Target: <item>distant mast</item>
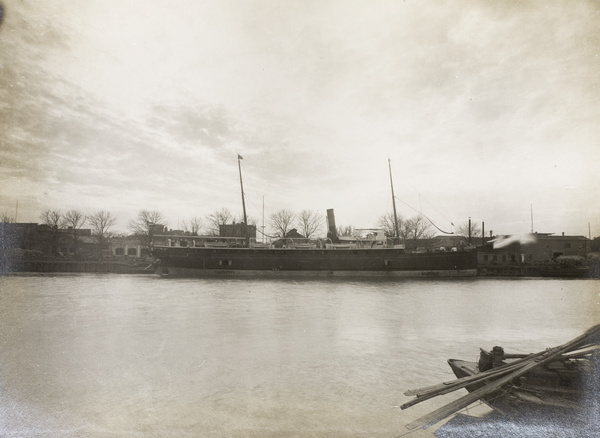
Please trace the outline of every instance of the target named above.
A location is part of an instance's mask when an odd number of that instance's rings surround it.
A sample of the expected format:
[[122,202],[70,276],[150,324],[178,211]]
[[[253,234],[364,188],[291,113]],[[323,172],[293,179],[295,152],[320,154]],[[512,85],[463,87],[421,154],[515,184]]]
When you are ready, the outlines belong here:
[[531,222],[531,232],[533,235],[534,230],[533,219],[533,209],[532,204],[530,204],[530,208]]
[[388,158],[389,171],[392,197],[393,204],[394,220],[395,230],[396,236],[394,237],[398,238],[398,243],[400,243],[399,234],[398,221],[397,217],[395,200],[393,182],[392,177],[391,164],[391,160]]
[[238,163],[240,179],[241,190],[243,210],[244,225],[245,245],[247,247],[249,247],[249,237],[247,219],[245,203],[243,184],[242,178],[241,165],[241,160],[243,160],[242,156],[238,154]]

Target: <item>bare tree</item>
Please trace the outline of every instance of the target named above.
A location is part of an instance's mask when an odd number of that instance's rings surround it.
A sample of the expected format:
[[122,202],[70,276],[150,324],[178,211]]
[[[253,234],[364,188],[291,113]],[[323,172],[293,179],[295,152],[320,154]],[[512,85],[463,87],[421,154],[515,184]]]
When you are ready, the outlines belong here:
[[341,225],[337,227],[337,230],[338,236],[353,236],[355,231],[355,230],[354,226],[350,225],[346,226]]
[[56,229],[60,229],[64,227],[64,218],[60,210],[55,210],[47,209],[40,214],[40,218],[43,224],[47,225],[52,228]]
[[299,214],[297,220],[300,229],[300,233],[304,235],[307,238],[309,238],[319,231],[321,231],[325,223],[323,217],[317,211],[302,210]]
[[431,229],[432,228],[431,224],[423,215],[418,215],[410,219],[403,221],[403,225],[400,231],[401,236],[406,240],[412,240],[414,245],[417,246],[418,240],[423,239],[428,239],[433,238],[434,234]]
[[59,230],[64,227],[64,219],[62,214],[59,210],[55,210],[47,209],[40,214],[40,218],[43,224],[49,226],[51,230],[50,249],[51,253],[55,255],[59,255],[59,240],[60,242]]
[[79,210],[72,209],[66,212],[63,217],[63,221],[64,225],[70,230],[71,234],[71,248],[73,252],[78,253],[79,241],[77,233],[77,230],[81,229],[85,223],[87,219],[85,215]]
[[110,212],[103,210],[99,210],[88,217],[88,220],[92,229],[92,233],[95,237],[101,249],[104,248],[107,241],[110,236],[110,228],[115,225],[117,221],[116,217],[113,217]]
[[227,208],[223,208],[219,211],[217,211],[208,215],[206,218],[209,223],[210,227],[210,231],[209,232],[213,235],[218,236],[220,232],[220,225],[225,225],[230,222],[232,222],[234,218],[231,212]]
[[[383,229],[387,237],[395,237],[396,235],[395,217],[392,211],[380,216],[377,225]],[[403,219],[398,215],[398,233],[402,229],[403,223]]]
[[183,230],[192,234],[193,235],[198,235],[202,229],[203,227],[203,222],[202,218],[197,217],[193,217],[188,220],[190,221],[183,220],[181,224]]
[[87,220],[86,216],[78,210],[73,209],[68,211],[64,214],[63,221],[65,226],[72,228],[74,230],[81,229]]
[[14,223],[15,221],[16,220],[5,211],[0,214],[0,222],[5,223]]
[[150,252],[152,249],[154,236],[159,227],[160,226],[164,225],[165,219],[161,213],[155,210],[150,211],[146,210],[139,210],[137,217],[129,222],[129,229],[139,238],[141,243],[147,247]]
[[297,216],[292,212],[288,210],[281,210],[277,212],[270,215],[270,226],[273,232],[281,237],[285,237],[290,230]]
[[472,221],[471,221],[470,225],[468,219],[467,221],[457,227],[456,234],[466,237],[481,237],[482,231],[480,225]]

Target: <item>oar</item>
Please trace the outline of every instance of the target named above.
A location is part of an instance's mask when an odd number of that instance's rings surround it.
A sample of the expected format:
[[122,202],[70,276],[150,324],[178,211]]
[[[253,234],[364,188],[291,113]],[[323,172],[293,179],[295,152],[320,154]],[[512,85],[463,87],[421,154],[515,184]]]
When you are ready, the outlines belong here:
[[596,344],[591,344],[587,346],[584,346],[578,349],[564,354],[565,359],[584,357],[591,354],[595,351],[596,351],[600,350],[600,345]]
[[525,358],[529,356],[530,354],[511,353],[505,353],[503,357],[505,359],[516,359]]
[[584,334],[561,346],[546,352],[548,353],[546,357],[537,361],[534,359],[529,359],[526,365],[507,375],[492,382],[481,388],[426,415],[407,425],[407,429],[414,429],[418,427],[428,427],[468,406],[481,398],[486,396],[499,389],[504,385],[525,374],[533,369],[553,360],[558,356],[579,346],[587,340],[588,336],[596,334],[600,331],[600,324],[589,330]]
[[[526,365],[526,363],[515,366],[499,368],[488,371],[493,371],[493,373],[486,372],[461,378],[447,384],[437,385],[431,390],[427,392],[418,393],[416,398],[400,406],[402,410],[435,397],[455,391],[469,385],[474,384],[493,378],[497,378],[512,372]],[[409,395],[408,391],[405,395]]]
[[[479,373],[475,375],[462,377],[452,381],[407,391],[403,394],[408,396],[417,395],[419,402],[432,395],[442,394],[453,391],[478,382],[503,375],[521,367],[530,359],[533,359],[547,353],[543,351],[528,356],[528,357]],[[452,389],[448,391],[451,387]]]

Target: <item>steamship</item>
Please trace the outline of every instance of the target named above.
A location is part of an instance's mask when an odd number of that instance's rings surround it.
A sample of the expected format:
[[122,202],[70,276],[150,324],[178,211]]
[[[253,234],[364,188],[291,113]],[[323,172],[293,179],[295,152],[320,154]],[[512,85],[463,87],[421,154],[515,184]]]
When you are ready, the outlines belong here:
[[[241,168],[239,165],[246,238],[233,244],[233,239],[199,245],[172,246],[168,245],[153,247],[153,255],[156,260],[156,273],[162,276],[207,277],[299,277],[309,278],[330,277],[469,277],[477,275],[477,253],[473,251],[410,253],[396,240],[387,238],[383,230],[369,230],[367,237],[338,238],[333,210],[327,210],[328,239],[321,241],[283,245],[277,248],[265,245],[252,245],[248,236]],[[392,195],[395,215],[395,204],[392,185]],[[238,165],[242,158],[238,154]]]

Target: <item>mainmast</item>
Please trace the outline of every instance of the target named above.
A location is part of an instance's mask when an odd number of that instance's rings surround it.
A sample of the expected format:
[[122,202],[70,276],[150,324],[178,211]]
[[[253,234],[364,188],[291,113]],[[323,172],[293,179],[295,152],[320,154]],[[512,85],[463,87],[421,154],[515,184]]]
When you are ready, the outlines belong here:
[[243,160],[242,156],[238,154],[238,163],[240,179],[241,190],[243,210],[244,226],[244,231],[246,247],[249,247],[249,237],[247,219],[245,203],[243,184],[242,178],[241,165],[241,160]]
[[389,171],[392,197],[393,204],[394,220],[395,230],[396,236],[399,240],[399,232],[397,215],[396,208],[393,184],[391,166],[391,160],[388,158]]

